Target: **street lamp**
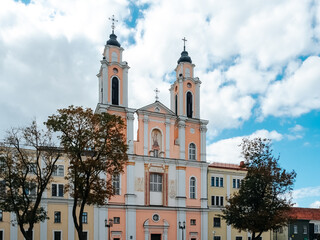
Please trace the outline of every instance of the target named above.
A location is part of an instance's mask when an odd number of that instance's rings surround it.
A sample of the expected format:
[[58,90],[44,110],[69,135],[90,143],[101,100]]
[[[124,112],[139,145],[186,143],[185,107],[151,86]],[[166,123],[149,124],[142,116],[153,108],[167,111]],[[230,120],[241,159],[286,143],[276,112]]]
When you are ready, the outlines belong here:
[[183,230],[182,231],[182,240],[184,240],[184,233],[185,225],[185,221],[183,221],[182,225],[180,221],[179,222],[179,229]]
[[111,219],[109,219],[109,224],[108,225],[108,221],[106,218],[105,221],[105,227],[109,228],[108,229],[108,240],[110,240],[110,229],[113,225],[113,220]]

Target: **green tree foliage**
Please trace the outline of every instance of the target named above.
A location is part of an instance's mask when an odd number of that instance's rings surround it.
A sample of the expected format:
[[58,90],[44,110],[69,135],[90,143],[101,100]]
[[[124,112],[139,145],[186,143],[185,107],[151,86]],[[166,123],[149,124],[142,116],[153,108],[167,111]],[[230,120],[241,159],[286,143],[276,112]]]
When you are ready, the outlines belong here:
[[35,224],[48,218],[45,210],[41,205],[41,201],[43,194],[52,178],[52,174],[54,170],[55,164],[62,154],[55,148],[52,139],[51,132],[40,130],[34,120],[30,126],[23,128],[15,128],[8,131],[3,143],[0,144],[0,207],[3,211],[16,213],[16,221],[11,224],[18,224],[19,228],[25,239],[32,240],[32,231]]
[[263,232],[274,229],[277,229],[287,224],[289,219],[288,211],[292,205],[290,195],[296,175],[295,171],[288,172],[280,167],[278,163],[279,157],[273,157],[271,146],[271,141],[267,139],[256,138],[252,140],[243,139],[242,145],[242,155],[245,161],[244,167],[247,169],[247,174],[242,183],[238,192],[231,196],[228,200],[228,204],[223,211],[223,217],[228,224],[239,230],[248,231],[252,233],[252,240],[259,239]]
[[78,234],[79,240],[83,239],[83,230],[82,217],[85,205],[97,204],[98,205],[104,205],[107,199],[114,195],[111,177],[107,177],[121,172],[128,158],[126,153],[127,149],[124,132],[126,127],[120,117],[106,113],[96,114],[90,109],[84,109],[80,107],[69,106],[69,108],[58,110],[58,114],[49,117],[46,125],[55,132],[59,133],[59,138],[62,146],[70,161],[69,172],[67,177],[70,183],[66,188],[70,193],[73,198],[73,212],[72,210],[74,224]]

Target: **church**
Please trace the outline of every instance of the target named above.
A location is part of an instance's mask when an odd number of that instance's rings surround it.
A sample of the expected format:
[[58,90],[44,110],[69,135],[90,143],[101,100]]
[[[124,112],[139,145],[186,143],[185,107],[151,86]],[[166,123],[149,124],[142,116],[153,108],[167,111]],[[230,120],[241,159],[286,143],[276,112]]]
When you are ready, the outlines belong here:
[[[113,176],[113,184],[116,194],[109,200],[107,208],[96,208],[97,215],[105,215],[109,219],[117,219],[122,224],[113,224],[111,231],[111,239],[131,239],[160,240],[174,239],[207,240],[208,236],[207,172],[208,166],[206,159],[206,134],[208,121],[200,119],[200,86],[201,82],[194,74],[195,66],[184,47],[175,69],[176,77],[170,88],[170,107],[166,106],[156,99],[156,101],[138,109],[131,109],[128,97],[129,66],[127,62],[123,61],[122,55],[124,50],[113,31],[105,46],[98,75],[99,87],[99,102],[96,108],[97,113],[106,112],[120,116],[125,120],[129,159],[125,167],[124,172],[117,176]],[[136,113],[138,123],[137,140],[134,140],[134,117]]]

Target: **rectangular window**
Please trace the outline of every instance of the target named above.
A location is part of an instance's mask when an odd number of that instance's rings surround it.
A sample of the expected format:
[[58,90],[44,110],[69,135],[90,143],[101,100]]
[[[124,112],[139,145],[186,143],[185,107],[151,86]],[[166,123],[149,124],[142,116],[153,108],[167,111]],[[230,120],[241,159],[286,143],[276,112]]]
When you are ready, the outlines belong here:
[[215,205],[215,196],[211,196],[211,205]]
[[220,200],[220,206],[223,206],[224,204],[224,199],[221,195]]
[[307,226],[305,224],[303,227],[303,234],[307,234]]
[[298,226],[296,225],[292,226],[294,227],[294,234],[298,234]]
[[115,195],[120,195],[120,174],[115,174],[114,176],[113,174],[112,181],[114,192]]
[[239,190],[240,186],[240,179],[237,179],[237,187]]
[[120,224],[120,217],[114,217],[113,222],[115,224]]
[[239,179],[233,179],[233,188],[235,188],[239,189],[241,184],[241,180]]
[[214,185],[215,181],[215,177],[211,177],[211,186],[215,186],[215,183]]
[[36,184],[32,182],[33,183],[29,183],[29,187],[25,189],[25,191],[26,195],[31,196],[36,196]]
[[83,232],[83,240],[88,240],[88,232]]
[[236,179],[233,179],[233,188],[236,188]]
[[3,230],[0,230],[0,240],[3,240],[4,239],[4,235]]
[[61,240],[62,238],[62,236],[61,231],[54,231],[54,240]]
[[236,238],[234,239],[238,240],[242,240],[242,236],[236,236]]
[[35,163],[29,163],[28,166],[28,173],[33,175],[37,174],[37,164]]
[[162,176],[161,174],[157,174],[154,173],[150,174],[150,191],[153,192],[162,192]]
[[215,204],[218,206],[221,204],[219,204],[220,200],[219,202],[220,197],[218,196],[216,196]]
[[64,193],[64,185],[62,184],[52,184],[52,196],[57,197],[63,197]]
[[214,236],[213,240],[221,240],[221,237],[219,236]]
[[0,222],[4,221],[3,220],[3,212],[4,211],[0,210]]
[[64,165],[56,165],[55,164],[53,174],[51,175],[56,176],[64,176]]
[[221,178],[217,177],[216,178],[216,182],[215,186],[218,187],[219,187],[219,179]]
[[224,197],[222,196],[211,196],[211,205],[214,206],[223,206],[224,204]]
[[213,227],[221,227],[221,219],[217,217],[214,217],[213,222]]
[[223,187],[223,178],[220,178],[220,187]]
[[55,211],[54,214],[54,223],[61,223],[61,212],[59,211]]
[[319,233],[320,231],[320,225],[316,224],[314,226],[314,233]]
[[196,219],[190,219],[190,225],[196,225]]
[[83,212],[82,217],[82,223],[88,224],[86,223],[88,223],[88,216],[87,212]]

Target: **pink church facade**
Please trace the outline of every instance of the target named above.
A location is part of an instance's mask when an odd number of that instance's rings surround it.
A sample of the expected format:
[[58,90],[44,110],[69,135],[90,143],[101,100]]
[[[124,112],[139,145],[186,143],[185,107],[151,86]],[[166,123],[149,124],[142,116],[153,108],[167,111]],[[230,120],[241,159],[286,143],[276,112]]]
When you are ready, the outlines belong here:
[[[126,124],[126,134],[128,147],[129,160],[120,176],[114,176],[114,186],[117,194],[109,200],[107,207],[95,207],[94,214],[98,223],[95,227],[95,234],[104,235],[105,228],[100,225],[104,218],[120,221],[111,227],[111,239],[164,240],[175,239],[196,240],[208,240],[207,172],[206,151],[206,133],[208,121],[200,119],[200,80],[194,76],[194,65],[184,48],[175,70],[177,76],[170,89],[170,108],[157,101],[138,109],[129,108],[130,103],[128,98],[129,66],[122,58],[123,49],[117,40],[113,32],[105,47],[98,76],[99,84],[99,101],[95,112],[107,112],[122,116]],[[135,115],[138,122],[137,139],[134,141],[134,119]]]

